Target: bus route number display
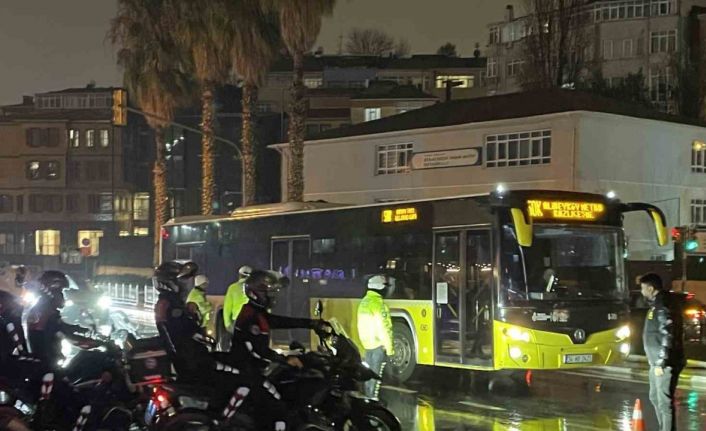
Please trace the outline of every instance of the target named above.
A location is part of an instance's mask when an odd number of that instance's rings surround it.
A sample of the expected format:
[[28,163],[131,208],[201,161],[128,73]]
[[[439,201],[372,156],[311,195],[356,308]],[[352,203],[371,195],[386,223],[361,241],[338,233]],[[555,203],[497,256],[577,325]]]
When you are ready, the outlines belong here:
[[381,219],[382,223],[394,223],[403,222],[414,221],[418,219],[418,214],[416,208],[411,207],[408,208],[384,209],[381,214]]
[[603,217],[605,210],[605,205],[601,203],[566,201],[527,200],[529,215],[535,219],[550,219],[573,220],[594,221]]

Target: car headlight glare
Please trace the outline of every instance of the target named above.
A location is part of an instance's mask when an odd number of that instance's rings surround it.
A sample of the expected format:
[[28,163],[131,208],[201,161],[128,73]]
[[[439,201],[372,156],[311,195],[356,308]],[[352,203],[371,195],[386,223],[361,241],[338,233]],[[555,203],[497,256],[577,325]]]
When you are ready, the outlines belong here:
[[513,340],[517,341],[530,342],[530,336],[529,332],[520,329],[516,327],[511,327],[506,329],[505,334]]
[[628,339],[631,335],[631,331],[629,325],[625,325],[621,327],[616,331],[616,337],[620,340]]
[[112,299],[108,296],[104,296],[106,295],[100,297],[97,303],[98,306],[105,309],[110,308],[112,304]]

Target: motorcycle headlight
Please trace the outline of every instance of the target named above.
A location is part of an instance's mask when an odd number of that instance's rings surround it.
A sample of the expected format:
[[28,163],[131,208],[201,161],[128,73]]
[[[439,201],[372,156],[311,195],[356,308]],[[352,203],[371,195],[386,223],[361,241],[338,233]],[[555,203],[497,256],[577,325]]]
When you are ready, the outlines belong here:
[[105,309],[110,308],[112,304],[112,300],[109,296],[103,295],[98,299],[97,303],[98,307]]
[[111,336],[110,335],[112,330],[112,326],[110,325],[100,325],[98,328],[98,332],[105,337]]
[[621,327],[616,331],[616,337],[620,340],[628,339],[631,335],[631,331],[629,325],[625,325]]
[[65,301],[64,307],[71,307],[75,305],[74,301],[73,301],[69,299]]

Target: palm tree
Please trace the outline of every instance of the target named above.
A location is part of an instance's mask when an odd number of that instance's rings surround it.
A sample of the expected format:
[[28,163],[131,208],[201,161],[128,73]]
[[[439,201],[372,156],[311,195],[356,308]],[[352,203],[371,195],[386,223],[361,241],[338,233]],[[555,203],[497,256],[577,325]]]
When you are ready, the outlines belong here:
[[182,51],[189,59],[193,68],[194,76],[199,85],[201,105],[202,155],[202,186],[201,209],[203,215],[212,215],[215,192],[214,139],[214,123],[215,117],[214,90],[227,80],[230,69],[229,47],[230,39],[227,32],[228,23],[221,3],[216,1],[171,0],[174,26],[173,31]]
[[261,0],[226,0],[226,5],[230,22],[230,33],[232,37],[231,55],[233,64],[233,71],[242,81],[242,130],[241,139],[243,183],[243,206],[255,204],[256,186],[256,155],[254,142],[253,111],[254,106],[257,101],[258,88],[264,80],[270,65],[280,46],[280,41],[276,16],[262,8]]
[[159,262],[159,242],[162,225],[166,222],[168,214],[168,204],[165,153],[164,130],[172,121],[175,110],[187,92],[187,80],[182,67],[181,59],[176,54],[175,45],[167,30],[169,26],[165,19],[164,11],[167,6],[165,0],[119,0],[117,16],[112,20],[108,36],[113,45],[118,48],[117,59],[119,65],[123,68],[125,85],[140,108],[148,114],[144,117],[154,132],[155,158],[153,170],[154,205],[155,209],[154,224],[154,263]]
[[287,183],[287,201],[302,201],[304,188],[303,173],[303,144],[305,129],[306,106],[305,101],[305,88],[303,82],[304,54],[311,50],[320,32],[323,17],[331,14],[336,0],[269,0],[271,6],[275,7],[279,17],[279,23],[282,40],[293,60],[293,82],[291,92],[292,99],[291,103],[288,134],[289,146],[289,163]]

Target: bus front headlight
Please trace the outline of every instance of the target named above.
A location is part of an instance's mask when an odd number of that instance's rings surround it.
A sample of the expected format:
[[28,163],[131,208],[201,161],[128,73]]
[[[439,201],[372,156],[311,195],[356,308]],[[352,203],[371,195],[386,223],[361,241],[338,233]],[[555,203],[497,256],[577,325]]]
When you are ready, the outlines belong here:
[[629,325],[625,325],[621,327],[616,331],[616,337],[618,340],[622,340],[629,339],[631,335],[631,331]]
[[529,332],[516,327],[509,327],[504,331],[505,335],[512,339],[512,340],[517,341],[530,342],[530,336]]

